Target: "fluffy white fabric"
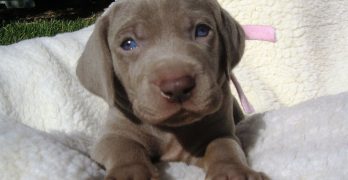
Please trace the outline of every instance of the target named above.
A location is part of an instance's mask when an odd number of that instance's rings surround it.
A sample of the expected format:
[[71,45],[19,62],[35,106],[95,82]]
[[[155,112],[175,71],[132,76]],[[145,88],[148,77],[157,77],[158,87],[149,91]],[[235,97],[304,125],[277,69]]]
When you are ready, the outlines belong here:
[[348,53],[347,49],[348,45],[348,38],[346,38],[348,31],[348,1],[344,0],[316,1],[318,0],[294,0],[290,1],[268,0],[218,0],[241,24],[258,24],[273,25],[277,30],[277,36],[278,42],[274,44],[254,41],[247,42],[246,52],[241,63],[235,70],[235,73],[251,102],[259,112],[270,110],[284,106],[290,106],[309,99],[325,95],[343,92],[348,90]]
[[[348,41],[345,37],[348,32],[348,1],[338,0],[318,2],[314,0],[305,1],[300,0],[288,1],[264,0],[219,0],[242,24],[270,24],[276,27],[278,32],[278,42],[274,44],[259,42],[248,42],[246,53],[242,62],[236,69],[235,73],[251,102],[259,113],[252,116],[237,128],[247,151],[250,163],[255,169],[264,171],[274,179],[346,179],[348,175],[348,134],[346,130],[348,126],[348,93],[325,97],[300,104],[290,108],[285,107],[316,97],[348,91],[348,65],[347,61],[348,53],[344,47],[348,47]],[[0,179],[99,179],[105,173],[87,155],[90,145],[107,110],[106,104],[100,99],[87,92],[79,83],[75,75],[76,63],[93,28],[92,26],[76,32],[63,34],[53,37],[32,39],[8,46],[0,46]],[[201,169],[180,163],[158,164],[162,171],[163,179],[181,179],[185,180],[204,179],[204,174]],[[265,113],[260,113],[267,110],[273,110]]]
[[248,155],[249,163],[256,169],[265,172],[274,179],[347,179],[348,175],[348,130],[348,92],[337,95],[323,97],[305,102],[290,108],[283,108],[279,110],[254,115],[242,123],[238,125],[238,134]]

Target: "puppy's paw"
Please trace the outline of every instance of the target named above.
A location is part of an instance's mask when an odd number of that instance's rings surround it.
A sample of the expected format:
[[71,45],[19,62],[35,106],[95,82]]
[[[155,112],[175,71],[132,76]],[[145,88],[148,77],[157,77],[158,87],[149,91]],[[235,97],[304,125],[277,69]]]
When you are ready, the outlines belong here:
[[118,166],[109,170],[107,170],[107,174],[105,178],[105,180],[157,180],[159,179],[159,175],[158,170],[154,167],[149,167],[145,165],[141,164],[129,164],[131,165]]
[[205,179],[208,180],[269,180],[269,179],[264,173],[258,172],[255,171],[245,166],[237,166],[232,164],[224,163],[220,163],[215,165],[214,165],[208,170],[207,175]]

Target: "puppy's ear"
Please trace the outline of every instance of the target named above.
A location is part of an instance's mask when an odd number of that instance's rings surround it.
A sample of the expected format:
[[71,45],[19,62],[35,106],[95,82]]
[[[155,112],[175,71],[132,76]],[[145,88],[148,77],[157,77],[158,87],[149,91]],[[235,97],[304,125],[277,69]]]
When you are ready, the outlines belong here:
[[110,51],[107,36],[108,38],[109,19],[106,15],[98,19],[95,25],[94,29],[78,62],[77,68],[76,72],[79,79],[83,86],[91,92],[101,97],[106,100],[109,105],[114,104],[115,89],[115,72],[114,74],[112,59]]
[[225,70],[226,75],[230,74],[232,69],[238,64],[242,57],[244,52],[245,44],[245,35],[243,30],[241,26],[236,20],[231,17],[227,11],[221,8],[221,21],[222,22],[218,23],[219,32],[222,42],[222,50],[223,56],[222,54],[223,61],[222,65]]

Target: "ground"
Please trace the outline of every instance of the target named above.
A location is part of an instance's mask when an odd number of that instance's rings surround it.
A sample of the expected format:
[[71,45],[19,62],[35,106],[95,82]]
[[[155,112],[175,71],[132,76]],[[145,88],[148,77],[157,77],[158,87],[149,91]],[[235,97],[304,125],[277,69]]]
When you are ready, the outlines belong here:
[[85,18],[89,17],[94,16],[99,13],[113,1],[111,0],[101,0],[97,1],[88,0],[90,1],[82,0],[76,0],[70,1],[66,0],[56,1],[58,0],[53,1],[49,1],[49,5],[46,0],[36,0],[37,7],[33,8],[25,9],[0,9],[0,27],[5,25],[14,21],[28,21],[28,22],[37,20],[42,19],[68,19]]

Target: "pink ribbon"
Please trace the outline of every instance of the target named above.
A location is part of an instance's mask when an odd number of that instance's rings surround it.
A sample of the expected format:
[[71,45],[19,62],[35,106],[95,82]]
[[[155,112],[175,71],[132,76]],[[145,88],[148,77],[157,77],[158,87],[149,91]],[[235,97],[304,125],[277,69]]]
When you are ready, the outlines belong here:
[[245,112],[249,114],[255,112],[255,109],[254,108],[248,100],[241,87],[234,74],[232,73],[231,72],[230,78],[234,85],[237,91],[240,101],[242,107]]
[[[259,40],[263,41],[276,42],[276,35],[275,30],[272,26],[258,25],[244,25],[242,27],[245,33],[246,39],[249,40]],[[255,112],[254,108],[248,100],[241,87],[234,74],[232,73],[231,72],[230,78],[234,85],[237,91],[242,107],[245,112],[249,114]]]
[[275,30],[272,26],[260,25],[243,25],[242,27],[245,33],[247,41],[248,40],[259,40],[263,41],[276,42],[276,35]]

